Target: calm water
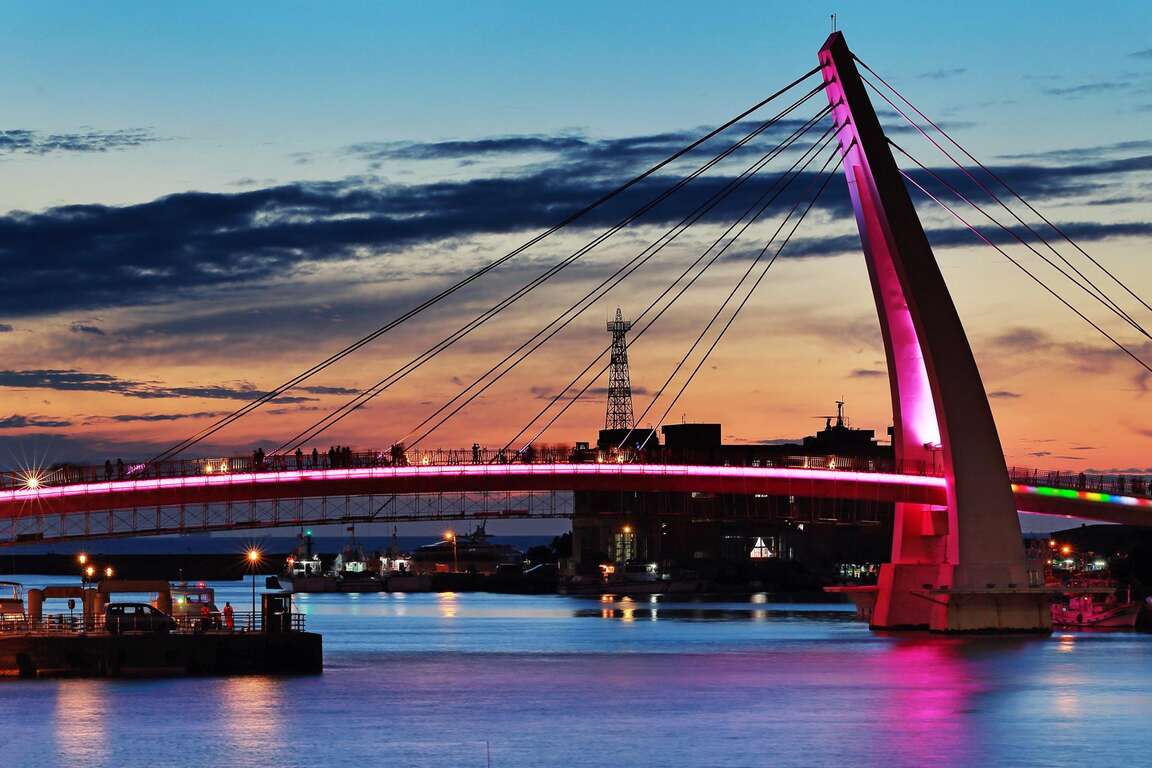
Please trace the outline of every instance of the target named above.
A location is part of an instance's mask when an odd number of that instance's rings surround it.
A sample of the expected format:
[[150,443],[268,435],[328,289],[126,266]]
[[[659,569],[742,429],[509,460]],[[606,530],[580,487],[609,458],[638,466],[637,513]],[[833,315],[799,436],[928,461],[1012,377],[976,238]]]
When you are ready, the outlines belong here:
[[[309,627],[325,634],[326,673],[308,678],[181,679],[153,681],[17,681],[0,683],[0,766],[309,766],[485,766],[489,749],[493,766],[942,766],[1147,765],[1152,758],[1152,635],[1061,633],[1046,639],[1006,640],[876,636],[837,607],[778,605],[763,602],[685,603],[467,594],[463,595],[303,596]],[[218,584],[218,597],[244,609],[251,597],[243,586]]]

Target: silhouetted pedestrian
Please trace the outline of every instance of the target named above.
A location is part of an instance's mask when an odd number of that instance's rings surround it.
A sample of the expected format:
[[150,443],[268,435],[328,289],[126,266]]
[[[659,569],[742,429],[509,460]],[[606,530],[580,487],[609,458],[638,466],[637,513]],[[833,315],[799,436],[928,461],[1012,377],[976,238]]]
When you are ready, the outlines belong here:
[[105,481],[111,481],[113,472],[113,467],[112,463],[110,459],[105,461],[104,469],[105,467]]

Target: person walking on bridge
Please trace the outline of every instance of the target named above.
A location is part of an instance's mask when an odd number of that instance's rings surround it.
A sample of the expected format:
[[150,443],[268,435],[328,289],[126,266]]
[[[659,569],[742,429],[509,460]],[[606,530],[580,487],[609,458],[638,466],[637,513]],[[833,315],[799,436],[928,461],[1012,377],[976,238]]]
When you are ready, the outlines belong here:
[[234,610],[229,601],[226,603],[223,610],[223,615],[226,629],[230,632],[234,631]]

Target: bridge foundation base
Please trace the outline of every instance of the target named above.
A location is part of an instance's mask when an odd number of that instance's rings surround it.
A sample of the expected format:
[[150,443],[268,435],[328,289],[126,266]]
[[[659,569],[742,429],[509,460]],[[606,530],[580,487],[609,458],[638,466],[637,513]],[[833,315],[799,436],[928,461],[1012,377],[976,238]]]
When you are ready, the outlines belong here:
[[1050,596],[1046,589],[1023,587],[970,589],[952,588],[954,565],[893,564],[882,565],[870,622],[871,628],[878,630],[927,630],[946,633],[1047,633],[1051,631]]

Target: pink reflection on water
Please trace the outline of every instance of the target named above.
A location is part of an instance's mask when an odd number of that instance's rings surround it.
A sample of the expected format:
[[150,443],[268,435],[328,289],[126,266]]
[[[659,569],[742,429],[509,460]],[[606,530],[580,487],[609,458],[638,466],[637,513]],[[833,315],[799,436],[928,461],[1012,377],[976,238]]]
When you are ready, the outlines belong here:
[[965,654],[967,640],[928,637],[902,640],[886,652],[868,658],[878,695],[874,717],[884,726],[875,730],[878,738],[873,748],[881,753],[897,754],[910,765],[940,765],[946,756],[949,764],[977,764],[978,759],[970,753],[979,746],[965,713],[975,706],[974,700],[985,688],[974,671],[972,662]]

